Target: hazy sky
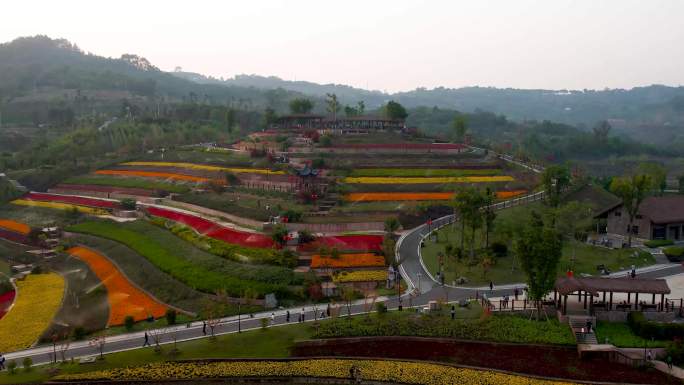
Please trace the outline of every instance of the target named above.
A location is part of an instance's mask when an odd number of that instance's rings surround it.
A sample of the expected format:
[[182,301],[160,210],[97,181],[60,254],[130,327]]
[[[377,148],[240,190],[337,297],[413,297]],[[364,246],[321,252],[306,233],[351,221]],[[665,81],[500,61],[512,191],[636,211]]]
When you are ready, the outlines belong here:
[[277,76],[287,79],[340,83],[389,91],[408,90],[418,87],[458,87],[471,85],[526,88],[625,88],[656,83],[672,85],[684,85],[684,0],[574,0],[429,1],[377,0],[313,1],[283,0],[204,1],[148,0],[126,1],[13,0],[3,2],[0,41],[9,41],[19,36],[42,34],[69,39],[86,51],[105,56],[119,57],[123,53],[139,54],[166,71],[180,65],[184,70],[225,77],[245,73]]

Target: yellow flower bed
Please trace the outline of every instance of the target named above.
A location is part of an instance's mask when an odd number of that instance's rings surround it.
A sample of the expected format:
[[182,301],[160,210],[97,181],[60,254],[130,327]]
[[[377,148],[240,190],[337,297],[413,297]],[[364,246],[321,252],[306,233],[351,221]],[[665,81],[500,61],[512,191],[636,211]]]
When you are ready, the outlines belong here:
[[349,378],[350,367],[354,366],[360,370],[361,377],[366,381],[379,381],[395,383],[438,385],[449,385],[453,384],[470,385],[508,384],[513,385],[560,385],[572,383],[540,380],[521,376],[504,374],[495,372],[454,367],[428,363],[397,361],[367,360],[318,359],[279,362],[275,361],[252,361],[193,363],[165,363],[151,364],[134,368],[125,368],[91,372],[87,373],[56,376],[57,380],[150,380],[211,378],[230,377],[290,377]]
[[333,276],[333,282],[360,282],[379,281],[383,281],[387,279],[387,270],[358,270],[356,271],[342,271],[338,273]]
[[0,321],[0,352],[10,352],[29,348],[40,336],[49,325],[61,305],[65,284],[63,279],[60,275],[54,273],[29,275],[23,280],[17,281],[17,298],[13,307]]
[[480,183],[503,182],[515,181],[513,177],[505,175],[501,175],[499,176],[473,176],[451,177],[347,177],[343,179],[343,182],[351,184],[428,184],[451,183]]
[[252,168],[226,167],[180,162],[164,162],[142,161],[134,161],[132,162],[128,162],[122,163],[122,165],[133,166],[145,166],[168,167],[213,171],[220,171],[238,173],[251,173],[258,174],[281,175],[286,173],[282,171],[273,171],[268,169]]
[[39,207],[56,209],[63,210],[70,210],[75,209],[79,211],[87,214],[98,215],[106,215],[109,213],[105,210],[99,209],[76,205],[56,202],[49,202],[29,200],[19,199],[10,202],[17,205],[33,207]]

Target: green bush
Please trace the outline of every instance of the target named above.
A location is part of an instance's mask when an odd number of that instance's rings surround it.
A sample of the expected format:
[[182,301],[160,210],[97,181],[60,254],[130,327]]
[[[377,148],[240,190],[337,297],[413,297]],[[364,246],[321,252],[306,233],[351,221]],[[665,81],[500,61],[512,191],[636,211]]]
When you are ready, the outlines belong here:
[[364,336],[407,336],[442,337],[475,340],[503,342],[572,345],[576,343],[571,330],[567,324],[561,324],[557,320],[543,321],[530,320],[528,316],[508,315],[501,314],[479,319],[466,320],[462,319],[452,320],[448,317],[436,315],[427,315],[415,316],[401,312],[391,312],[382,317],[376,317],[368,319],[364,317],[348,319],[339,318],[323,322],[314,337],[319,338],[355,337]]
[[125,198],[120,201],[120,203],[121,207],[125,210],[135,210],[137,205],[135,199],[129,198]]
[[73,331],[73,336],[74,340],[80,341],[78,340],[83,340],[87,334],[87,332],[85,328],[81,326],[77,326],[79,327],[75,327]]
[[507,256],[508,252],[508,248],[506,244],[502,242],[493,242],[490,246],[491,251],[493,255],[497,258],[501,258]]
[[655,248],[660,247],[673,245],[675,243],[671,240],[650,240],[645,242],[644,243],[645,246],[651,248]]
[[674,323],[660,323],[647,320],[641,312],[629,312],[627,321],[634,334],[646,339],[666,340],[679,339],[684,338],[684,324]]
[[124,324],[125,328],[127,331],[131,331],[133,329],[135,322],[134,317],[130,315],[126,315],[124,319]]
[[377,302],[376,305],[376,309],[379,314],[382,314],[387,313],[388,310],[387,307],[384,302]]
[[679,365],[684,362],[684,343],[680,339],[671,343],[666,347],[666,351],[668,355],[672,358],[673,363]]
[[14,360],[7,362],[7,368],[8,372],[10,375],[14,375],[16,372],[17,364],[15,360]]
[[671,261],[676,262],[680,261],[681,259],[684,255],[684,247],[678,246],[671,246],[663,249],[663,252],[666,257]]
[[22,365],[25,371],[27,372],[31,371],[33,363],[31,358],[29,357],[25,357],[22,361]]
[[175,325],[177,320],[177,314],[176,310],[172,309],[168,309],[165,314],[165,316],[168,325]]

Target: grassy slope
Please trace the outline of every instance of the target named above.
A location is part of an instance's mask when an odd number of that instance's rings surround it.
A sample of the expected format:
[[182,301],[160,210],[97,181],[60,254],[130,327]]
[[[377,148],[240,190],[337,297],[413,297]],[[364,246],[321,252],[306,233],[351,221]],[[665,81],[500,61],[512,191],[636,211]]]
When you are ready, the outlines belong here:
[[154,190],[163,190],[176,193],[183,193],[189,191],[189,187],[184,185],[161,182],[157,182],[149,179],[129,177],[101,176],[79,176],[77,177],[71,177],[64,181],[64,183],[74,184],[97,185],[118,187],[131,188],[138,188]]
[[349,176],[356,177],[448,177],[471,176],[475,175],[480,176],[500,175],[502,170],[490,169],[481,169],[477,170],[467,169],[435,169],[411,168],[407,169],[403,168],[374,168],[370,169],[354,169]]
[[634,334],[626,323],[609,322],[603,321],[598,321],[596,328],[597,339],[600,343],[604,343],[608,338],[608,342],[619,347],[625,347],[644,348],[644,346],[652,348],[666,346],[667,341],[656,340],[654,341],[644,339]]
[[70,227],[69,231],[80,232],[113,240],[124,244],[146,258],[158,268],[197,290],[212,293],[219,289],[223,288],[231,295],[239,296],[246,288],[251,288],[261,295],[272,292],[282,292],[292,276],[290,269],[267,266],[242,265],[199,250],[165,230],[145,222],[139,221],[121,224],[105,221],[87,222]]

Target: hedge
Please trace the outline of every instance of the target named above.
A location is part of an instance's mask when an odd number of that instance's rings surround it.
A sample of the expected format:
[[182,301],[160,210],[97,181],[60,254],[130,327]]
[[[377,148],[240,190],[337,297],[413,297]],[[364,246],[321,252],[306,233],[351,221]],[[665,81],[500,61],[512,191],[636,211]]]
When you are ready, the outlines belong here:
[[650,248],[654,248],[672,245],[675,243],[671,240],[650,240],[645,242],[644,241],[644,245]]
[[684,324],[674,323],[660,323],[647,320],[641,312],[630,312],[628,315],[627,322],[632,331],[637,335],[645,339],[670,340],[684,337]]
[[678,262],[684,255],[684,247],[678,246],[673,246],[665,248],[663,250],[664,255],[671,261],[673,261]]

